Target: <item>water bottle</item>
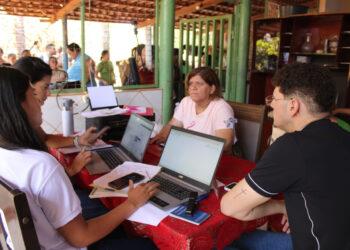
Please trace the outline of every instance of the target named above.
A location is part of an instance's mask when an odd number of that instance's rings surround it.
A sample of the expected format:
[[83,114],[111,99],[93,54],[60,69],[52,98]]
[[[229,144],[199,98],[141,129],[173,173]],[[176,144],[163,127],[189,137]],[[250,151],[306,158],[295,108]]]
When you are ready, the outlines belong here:
[[74,134],[74,129],[73,110],[73,100],[71,99],[64,99],[62,113],[62,122],[63,136],[70,136]]

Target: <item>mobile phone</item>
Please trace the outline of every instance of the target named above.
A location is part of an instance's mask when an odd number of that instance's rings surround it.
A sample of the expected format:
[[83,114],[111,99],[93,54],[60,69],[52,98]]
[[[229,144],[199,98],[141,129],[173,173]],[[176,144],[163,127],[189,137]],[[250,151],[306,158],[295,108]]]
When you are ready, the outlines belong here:
[[129,180],[132,180],[134,184],[139,182],[145,178],[144,176],[134,172],[129,174],[114,180],[108,183],[109,186],[115,189],[120,190],[128,186],[129,184]]
[[224,187],[224,190],[229,191],[237,184],[237,182],[233,182],[229,184]]
[[88,143],[92,144],[93,143],[101,136],[111,127],[108,126],[103,127],[95,136],[94,136],[88,140]]

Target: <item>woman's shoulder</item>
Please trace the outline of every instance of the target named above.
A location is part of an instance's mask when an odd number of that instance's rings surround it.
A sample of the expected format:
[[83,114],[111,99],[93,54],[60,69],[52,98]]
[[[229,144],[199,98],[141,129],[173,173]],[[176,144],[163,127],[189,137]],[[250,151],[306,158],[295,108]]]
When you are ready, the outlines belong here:
[[217,98],[213,100],[212,101],[213,105],[217,108],[223,108],[227,109],[232,110],[232,107],[222,98]]

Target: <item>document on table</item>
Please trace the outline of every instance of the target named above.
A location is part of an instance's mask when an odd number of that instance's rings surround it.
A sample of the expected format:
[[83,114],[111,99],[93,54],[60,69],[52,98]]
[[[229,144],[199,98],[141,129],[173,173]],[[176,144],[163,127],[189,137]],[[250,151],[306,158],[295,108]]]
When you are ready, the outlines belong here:
[[146,203],[132,214],[128,219],[127,217],[128,220],[154,226],[158,226],[158,224],[174,210],[178,207],[172,208],[170,209],[165,211],[160,209],[149,203]]
[[[103,148],[112,147],[112,145],[108,144],[107,144],[103,141],[99,139],[98,139],[94,145],[89,147],[85,147],[86,150],[94,150]],[[71,147],[65,147],[57,149],[63,154],[66,154],[77,153],[81,151],[84,147],[80,148],[73,146]]]
[[[108,186],[108,183],[114,180],[124,176],[131,173],[135,172],[144,176],[146,177],[141,181],[140,182],[135,184],[135,186],[139,185],[141,183],[147,183],[154,176],[159,172],[161,168],[157,166],[140,163],[126,161],[121,165],[120,165],[114,169],[110,172],[98,178],[93,181],[92,186],[102,188],[108,189],[112,188]],[[128,191],[128,187],[125,188],[119,191],[122,194],[126,194]],[[126,197],[121,195],[120,197]]]
[[130,111],[128,109],[124,109],[117,107],[116,108],[108,109],[100,109],[92,111],[87,111],[82,113],[82,116],[86,118],[90,118],[101,117],[109,116],[121,114],[128,112]]

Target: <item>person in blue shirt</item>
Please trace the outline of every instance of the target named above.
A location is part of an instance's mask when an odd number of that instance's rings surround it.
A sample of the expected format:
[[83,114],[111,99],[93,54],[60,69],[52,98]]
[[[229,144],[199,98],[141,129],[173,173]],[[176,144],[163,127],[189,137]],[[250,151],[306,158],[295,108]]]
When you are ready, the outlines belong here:
[[[68,75],[68,80],[75,81],[80,81],[82,80],[81,73],[81,49],[79,45],[75,43],[70,43],[72,44],[67,45],[67,52],[70,57],[74,60],[71,66],[67,71]],[[85,65],[86,85],[88,87],[94,86],[98,86],[98,83],[96,83],[95,78],[95,64],[94,60],[87,55],[85,55],[85,59],[86,61]]]

